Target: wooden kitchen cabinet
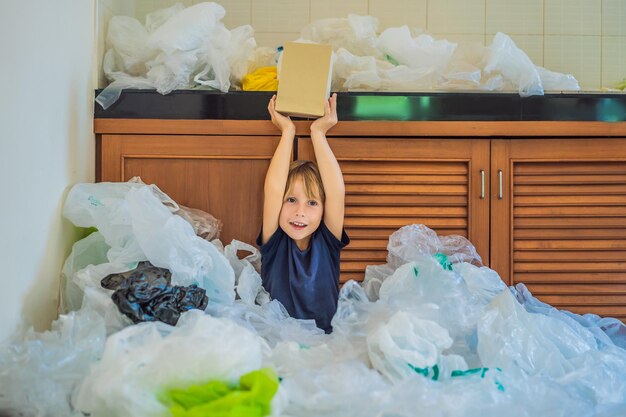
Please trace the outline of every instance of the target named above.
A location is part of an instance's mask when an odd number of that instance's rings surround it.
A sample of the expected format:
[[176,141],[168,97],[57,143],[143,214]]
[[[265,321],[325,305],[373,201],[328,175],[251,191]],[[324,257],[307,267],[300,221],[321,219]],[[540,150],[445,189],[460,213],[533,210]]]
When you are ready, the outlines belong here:
[[[342,253],[341,280],[362,279],[365,265],[385,263],[388,236],[404,224],[423,223],[442,234],[459,234],[470,238],[486,264],[497,271],[508,286],[523,282],[538,298],[561,309],[626,319],[626,123],[582,122],[341,122],[329,133],[329,143],[341,165],[346,185],[346,228],[353,242]],[[97,181],[125,181],[138,174],[146,183],[154,183],[181,204],[205,210],[223,221],[222,240],[227,245],[232,238],[253,243],[261,223],[264,176],[280,136],[269,121],[224,120],[174,120],[96,119],[97,149]],[[298,121],[296,151],[298,159],[314,159],[309,135],[310,122]]]

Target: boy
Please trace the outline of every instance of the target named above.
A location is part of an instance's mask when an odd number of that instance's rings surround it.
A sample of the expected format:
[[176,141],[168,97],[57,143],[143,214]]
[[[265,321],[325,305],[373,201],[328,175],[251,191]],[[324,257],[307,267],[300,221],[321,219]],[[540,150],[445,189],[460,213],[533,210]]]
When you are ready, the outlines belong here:
[[325,115],[311,124],[311,134],[317,165],[310,161],[296,161],[290,164],[296,125],[288,118],[275,111],[275,96],[270,100],[268,108],[272,121],[281,131],[282,135],[267,172],[264,188],[263,224],[257,242],[261,249],[263,286],[273,298],[280,301],[292,317],[303,319],[315,319],[317,326],[330,334],[331,320],[336,311],[339,291],[339,265],[340,251],[350,241],[343,227],[345,188],[340,168],[326,140],[326,132],[337,123],[336,102],[337,97],[334,93],[325,105]]

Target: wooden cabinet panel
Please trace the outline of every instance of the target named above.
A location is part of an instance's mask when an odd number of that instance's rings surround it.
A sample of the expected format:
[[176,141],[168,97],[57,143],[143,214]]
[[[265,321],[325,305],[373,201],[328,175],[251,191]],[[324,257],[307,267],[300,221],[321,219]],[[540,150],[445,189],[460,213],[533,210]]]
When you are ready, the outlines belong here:
[[137,135],[101,135],[102,160],[100,177],[102,181],[126,181],[135,176],[140,176],[144,182],[155,184],[176,201],[183,205],[207,211],[223,222],[221,240],[225,245],[236,239],[246,242],[255,242],[262,220],[263,186],[265,174],[279,138],[271,136],[233,136]]
[[[546,302],[581,314],[590,313],[626,318],[626,123],[572,122],[340,122],[328,138],[343,171],[347,191],[345,226],[353,241],[342,254],[342,280],[363,278],[365,265],[384,263],[389,235],[406,224],[424,223],[441,234],[466,235],[475,245],[485,264],[495,269],[509,286],[523,281],[535,295]],[[147,182],[156,184],[180,203],[208,211],[223,221],[222,241],[227,244],[232,238],[253,243],[261,223],[263,179],[279,137],[271,121],[215,120],[152,120],[96,119],[97,179],[101,181],[125,181],[138,174]],[[300,159],[314,159],[310,139],[302,136],[296,151]],[[298,135],[306,135],[310,129],[310,121],[296,121]]]
[[[351,279],[362,281],[366,265],[386,263],[388,236],[402,226],[415,223],[423,223],[443,235],[456,234],[468,237],[476,246],[485,263],[488,264],[489,212],[487,183],[481,181],[481,171],[487,172],[489,164],[489,141],[465,139],[460,140],[438,139],[331,137],[329,143],[342,169],[346,186],[345,227],[352,243],[342,252],[341,282]],[[301,138],[298,143],[298,159],[315,159],[310,138]],[[481,199],[483,184],[485,191]]]
[[525,282],[538,298],[560,309],[626,318],[626,139],[587,139],[515,140],[492,140],[491,251],[491,264],[509,285]]

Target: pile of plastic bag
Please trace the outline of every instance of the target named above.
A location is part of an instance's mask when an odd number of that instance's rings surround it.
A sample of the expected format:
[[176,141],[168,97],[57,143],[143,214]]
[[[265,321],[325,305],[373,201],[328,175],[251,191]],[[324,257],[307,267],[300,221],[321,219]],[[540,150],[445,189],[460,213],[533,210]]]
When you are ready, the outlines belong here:
[[[581,87],[572,75],[557,73],[535,65],[524,51],[517,47],[510,37],[497,32],[490,45],[454,43],[422,33],[414,35],[408,26],[388,28],[378,35],[378,19],[371,16],[350,15],[346,18],[321,19],[303,27],[299,41],[330,44],[334,51],[332,91],[394,91],[398,92],[467,90],[490,91],[517,91],[521,96],[540,95],[547,91],[578,91]],[[166,94],[174,90],[204,87],[226,92],[230,89],[275,90],[277,85],[275,64],[279,60],[277,50],[265,47],[256,48],[253,28],[247,25],[228,30],[220,21],[225,15],[225,9],[217,3],[204,2],[185,8],[180,4],[148,14],[144,25],[134,18],[122,16],[112,17],[106,41],[110,47],[104,58],[103,69],[106,77],[113,82],[95,99],[105,109],[115,102],[124,88],[148,88]]]
[[217,3],[203,2],[186,8],[180,4],[148,14],[143,25],[136,19],[126,16],[115,16],[110,21],[106,40],[109,47],[103,59],[103,72],[111,82],[95,99],[105,110],[118,99],[124,88],[156,89],[160,94],[167,94],[174,90],[204,87],[227,92],[232,87],[240,87],[242,78],[256,68],[276,64],[274,48],[257,48],[250,24],[228,30],[220,20],[225,16],[225,9]]
[[[424,225],[408,225],[390,235],[387,264],[369,267],[363,285],[351,280],[342,287],[331,335],[317,328],[313,320],[291,319],[278,301],[270,300],[260,284],[258,251],[251,245],[235,241],[225,247],[216,239],[209,241],[197,235],[191,223],[177,214],[176,204],[157,188],[137,182],[81,184],[70,190],[63,214],[78,226],[99,229],[75,244],[63,270],[65,307],[74,310],[61,315],[48,333],[26,331],[5,342],[0,349],[0,414],[35,416],[132,416],[141,417],[217,415],[222,416],[416,416],[626,416],[626,327],[620,320],[560,311],[535,299],[522,284],[508,289],[494,271],[484,266],[471,243],[461,236],[438,236]],[[121,313],[100,281],[109,274],[130,271],[145,261],[170,271],[172,284],[199,286],[208,294],[208,307],[183,312],[175,326],[157,321],[134,323]],[[237,250],[249,250],[250,255],[238,259]]]

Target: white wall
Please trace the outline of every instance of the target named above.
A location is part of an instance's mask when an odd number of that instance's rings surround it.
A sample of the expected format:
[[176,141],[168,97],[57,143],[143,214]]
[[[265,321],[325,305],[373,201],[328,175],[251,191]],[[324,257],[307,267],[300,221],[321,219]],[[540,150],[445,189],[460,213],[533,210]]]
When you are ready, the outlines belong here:
[[94,180],[93,90],[97,83],[95,30],[96,26],[95,0],[26,0],[3,2],[0,18],[0,46],[2,65],[0,74],[0,341],[8,336],[22,319],[39,330],[46,328],[56,316],[60,268],[76,236],[76,229],[60,215],[63,202],[72,184]]

